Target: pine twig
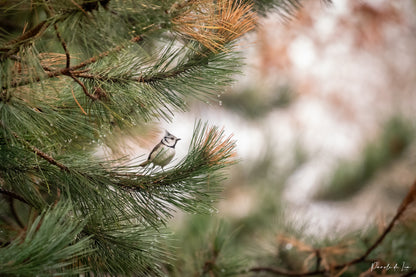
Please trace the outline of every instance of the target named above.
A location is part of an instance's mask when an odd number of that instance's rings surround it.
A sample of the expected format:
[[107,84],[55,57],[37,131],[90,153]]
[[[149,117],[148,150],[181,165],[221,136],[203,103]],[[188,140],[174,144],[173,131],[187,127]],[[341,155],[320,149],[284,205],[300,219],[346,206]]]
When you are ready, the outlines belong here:
[[59,40],[65,52],[66,58],[66,68],[69,68],[70,66],[70,54],[66,43],[63,39],[58,29],[58,27],[56,23],[54,24],[54,28],[56,32],[57,37]]
[[74,76],[82,78],[98,80],[105,81],[119,82],[120,81],[131,81],[141,83],[151,83],[159,81],[170,78],[174,78],[188,71],[192,66],[184,66],[180,68],[179,69],[165,72],[156,74],[152,76],[146,77],[141,76],[139,77],[134,77],[123,79],[115,77],[109,77],[97,74],[86,73],[84,72],[79,72],[73,73]]
[[14,205],[14,200],[11,196],[9,199],[9,207],[12,214],[15,219],[16,223],[23,229],[25,227],[23,223],[17,213],[16,209]]
[[8,196],[14,199],[16,199],[26,204],[29,204],[29,202],[24,199],[24,198],[17,194],[13,192],[5,190],[1,188],[0,189],[0,193]]
[[319,269],[321,265],[322,259],[321,253],[321,250],[319,248],[315,250],[316,262],[316,270],[320,270]]
[[[15,82],[10,84],[10,88],[14,88],[26,85],[43,81],[45,79],[52,78],[60,76],[65,75],[69,76],[71,73],[75,75],[75,71],[96,62],[102,58],[107,56],[113,52],[117,52],[125,48],[125,45],[119,45],[110,50],[101,53],[82,62],[78,64],[71,67],[67,67],[55,70],[51,70],[47,69],[46,76],[38,77],[31,79],[26,79],[19,82]],[[140,36],[136,36],[129,40],[134,43],[144,39]],[[2,89],[7,89],[3,85]]]
[[211,258],[205,261],[202,269],[203,271],[202,275],[204,275],[208,273],[210,273],[210,276],[215,276],[213,270],[215,266],[219,255],[219,251],[217,251],[213,248],[215,247],[213,245],[211,251]]
[[[406,210],[412,202],[413,203],[416,199],[416,179],[399,207],[396,213],[388,225],[383,232],[369,248],[360,256],[351,260],[348,262],[331,267],[332,270],[339,270],[347,268],[355,264],[366,261],[367,257],[382,243],[385,238],[391,231],[398,220]],[[266,272],[271,273],[276,275],[291,276],[311,276],[320,274],[331,273],[326,269],[309,271],[303,272],[287,271],[283,269],[270,267],[254,267],[250,269],[249,268],[249,272]],[[416,272],[416,270],[403,275],[402,277],[406,277],[411,276]]]
[[42,151],[25,140],[20,138],[16,133],[12,131],[13,136],[17,139],[21,141],[37,155],[45,160],[51,164],[52,164],[67,172],[69,172],[70,171],[68,167],[57,161],[51,156],[49,154],[42,152]]
[[74,99],[74,100],[83,113],[84,115],[88,115],[87,114],[84,109],[83,109],[81,105],[76,98],[74,92],[74,91],[71,87],[71,92]]
[[415,180],[412,186],[404,199],[398,209],[395,215],[392,219],[389,224],[384,231],[378,238],[367,250],[364,254],[357,258],[350,261],[350,262],[336,266],[337,269],[343,268],[343,267],[347,266],[347,267],[351,265],[356,264],[365,260],[373,250],[379,246],[392,229],[397,221],[402,215],[411,203],[413,203],[416,199],[416,180]]
[[307,272],[303,272],[287,271],[283,269],[271,267],[254,267],[250,269],[249,268],[249,272],[265,272],[270,273],[275,275],[290,276],[299,276],[297,277],[304,276],[311,276],[325,273],[325,270],[316,270]]
[[11,56],[15,54],[19,51],[19,45],[25,44],[26,43],[32,39],[38,37],[48,28],[51,23],[50,21],[46,20],[44,20],[27,32],[24,33],[19,37],[13,40],[8,42],[5,47],[0,48],[0,59],[4,59]]
[[[70,68],[70,71],[82,68],[90,64],[94,63],[100,59],[107,56],[111,53],[114,52],[118,52],[126,47],[124,46],[126,45],[119,45],[112,49],[101,53],[96,56],[90,58],[82,62],[77,65]],[[135,43],[140,41],[143,40],[143,37],[139,36],[137,36],[130,39],[130,43],[131,42]]]
[[76,82],[80,85],[85,95],[87,96],[94,101],[99,99],[98,97],[89,93],[88,90],[83,82],[82,82],[70,72],[69,71],[68,76],[69,76]]

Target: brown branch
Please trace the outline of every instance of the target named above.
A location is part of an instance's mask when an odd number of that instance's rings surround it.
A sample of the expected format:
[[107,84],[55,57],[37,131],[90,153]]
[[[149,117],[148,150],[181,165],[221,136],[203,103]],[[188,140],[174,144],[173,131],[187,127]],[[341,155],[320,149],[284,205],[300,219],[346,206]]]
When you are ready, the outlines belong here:
[[271,273],[276,275],[291,276],[311,276],[325,273],[325,271],[323,270],[318,270],[306,272],[301,272],[287,271],[283,269],[276,268],[270,267],[254,267],[248,270],[251,272],[266,272]]
[[[141,76],[137,77],[131,77],[124,79],[121,78],[104,76],[99,74],[87,73],[88,69],[78,70],[80,69],[99,60],[99,59],[109,55],[110,53],[119,51],[126,46],[118,46],[111,50],[103,52],[96,56],[86,60],[77,65],[56,70],[45,66],[42,68],[46,71],[46,78],[52,78],[64,75],[69,76],[75,80],[82,88],[85,94],[93,100],[97,100],[96,96],[89,93],[85,86],[81,81],[74,78],[74,77],[81,78],[105,81],[119,82],[126,81],[130,81],[142,83],[150,83],[178,76],[188,71],[194,65],[192,64],[183,66],[175,70],[163,72],[151,76],[145,77]],[[12,83],[10,87],[16,87],[26,85],[32,83],[39,82],[45,79],[45,76],[24,80],[17,83]],[[142,37],[136,36],[129,41],[134,42],[142,41]],[[69,59],[69,54],[66,50],[67,60],[67,66]],[[63,43],[64,50],[66,46],[64,42]]]
[[211,276],[215,276],[213,269],[215,268],[219,254],[219,251],[215,249],[215,248],[212,244],[211,249],[211,257],[205,261],[202,270],[203,270],[202,275],[206,275],[208,272],[210,275]]
[[16,133],[12,131],[13,136],[24,143],[27,147],[33,151],[34,153],[48,162],[60,168],[60,169],[65,171],[68,172],[70,171],[68,167],[57,161],[51,156],[46,153],[42,152],[42,151],[25,140],[20,138]]
[[59,40],[65,52],[66,58],[66,68],[69,68],[70,66],[70,54],[65,41],[63,39],[58,29],[58,27],[56,23],[54,24],[54,28],[56,32],[57,37]]
[[1,59],[3,59],[15,54],[19,51],[19,46],[29,41],[30,39],[35,38],[41,35],[47,28],[51,23],[46,20],[41,22],[37,25],[27,32],[24,33],[19,37],[15,39],[8,42],[5,47],[0,48],[0,55]]
[[[57,23],[55,21],[54,26],[55,32],[58,39],[62,46],[66,56],[66,67],[64,68],[69,68],[70,66],[70,54],[65,41],[64,40],[59,31]],[[52,17],[54,15],[54,11],[53,8],[47,5],[44,7],[46,8],[45,10],[47,13],[49,17]]]
[[10,197],[9,200],[9,207],[12,214],[16,222],[19,226],[20,227],[23,229],[25,226],[21,220],[18,214],[14,205],[14,199]]
[[392,219],[389,224],[384,231],[378,238],[367,250],[363,255],[355,259],[354,259],[347,263],[336,266],[336,269],[338,269],[358,263],[365,260],[372,251],[379,246],[392,229],[397,221],[402,215],[411,203],[415,201],[416,195],[416,179],[409,191],[399,207],[395,215]]
[[320,270],[319,269],[321,265],[322,259],[321,255],[321,251],[320,249],[316,249],[315,251],[316,261],[316,270]]
[[99,99],[98,97],[89,93],[84,83],[79,80],[79,79],[69,72],[68,75],[69,76],[76,82],[80,85],[85,95],[89,97],[90,99],[94,100],[94,101]]
[[78,106],[80,108],[84,115],[88,115],[87,114],[84,109],[83,109],[81,105],[76,98],[74,92],[72,88],[71,87],[71,91],[73,98]]
[[[90,73],[86,73],[77,71],[78,72],[71,72],[73,76],[75,76],[81,78],[97,80],[104,81],[118,82],[123,81],[122,79],[114,77],[110,77],[97,74]],[[136,81],[135,79],[131,78],[130,80],[132,81]]]
[[[110,50],[103,52],[96,56],[86,60],[85,61],[80,63],[77,65],[70,68],[70,71],[74,70],[79,69],[88,65],[94,63],[98,60],[109,55],[109,54],[113,52],[117,52],[125,48],[127,46],[123,45],[120,45]],[[137,36],[130,39],[130,42],[136,43],[144,39],[140,36]]]
[[[403,200],[398,209],[396,213],[388,225],[383,232],[369,248],[360,256],[345,263],[336,265],[331,267],[331,270],[340,270],[365,261],[372,251],[378,247],[382,243],[385,238],[391,231],[398,220],[403,214],[411,203],[413,203],[416,199],[416,179],[409,190],[406,196]],[[326,269],[321,270],[317,269],[312,271],[301,272],[289,271],[282,269],[271,267],[254,267],[248,270],[251,272],[266,272],[271,273],[276,275],[291,276],[311,276],[321,274],[330,273],[330,271]],[[408,272],[403,277],[411,276],[412,274],[408,275]],[[416,270],[411,272],[412,273],[416,273]]]
[[[67,67],[51,71],[50,68],[46,69],[45,76],[33,78],[33,79],[29,78],[18,82],[11,83],[9,86],[13,88],[26,85],[33,83],[40,82],[46,79],[52,78],[64,75],[68,76],[73,73],[77,70],[96,62],[102,58],[108,56],[110,53],[119,51],[126,47],[125,45],[120,45],[110,50],[103,52],[80,63],[71,67]],[[132,42],[138,42],[144,39],[140,36],[136,36],[129,41]],[[6,89],[6,86],[1,88]]]
[[75,72],[71,72],[74,76],[82,78],[98,80],[105,81],[119,82],[122,81],[131,81],[141,83],[150,83],[160,81],[165,79],[172,78],[176,77],[188,71],[194,65],[190,65],[186,66],[186,65],[178,69],[164,72],[158,73],[154,75],[146,77],[141,76],[139,77],[131,77],[123,79],[122,78],[114,77],[110,77],[97,74],[80,72],[80,71]]
[[29,202],[24,199],[24,198],[17,194],[13,192],[5,190],[1,188],[0,189],[0,193],[8,196],[14,199],[16,199],[26,204],[29,204]]
[[29,146],[32,150],[34,152],[40,157],[44,159],[50,163],[57,166],[58,167],[62,170],[69,172],[69,168],[64,165],[61,163],[57,161],[51,156],[46,153],[43,152],[34,146],[28,144]]

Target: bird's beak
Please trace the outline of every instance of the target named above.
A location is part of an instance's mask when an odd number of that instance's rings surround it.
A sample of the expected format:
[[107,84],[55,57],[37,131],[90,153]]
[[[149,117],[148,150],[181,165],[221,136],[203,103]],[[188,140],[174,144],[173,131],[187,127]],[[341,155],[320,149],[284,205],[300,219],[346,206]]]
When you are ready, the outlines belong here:
[[181,140],[181,138],[177,138],[177,141]]

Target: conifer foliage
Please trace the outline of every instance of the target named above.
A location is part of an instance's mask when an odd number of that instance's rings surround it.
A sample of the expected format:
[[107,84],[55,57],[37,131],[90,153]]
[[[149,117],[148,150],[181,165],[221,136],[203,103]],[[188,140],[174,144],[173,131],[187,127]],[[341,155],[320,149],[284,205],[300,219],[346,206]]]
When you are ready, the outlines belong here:
[[171,120],[174,112],[187,110],[187,97],[206,100],[232,82],[232,74],[238,72],[241,62],[234,49],[235,40],[255,27],[255,6],[247,1],[222,0],[218,1],[84,0],[11,1],[1,3],[0,56],[0,246],[0,275],[41,276],[83,274],[120,276],[124,275],[145,276],[161,274],[161,266],[169,263],[172,258],[160,242],[168,237],[163,225],[177,208],[194,213],[208,213],[218,194],[223,177],[221,169],[234,162],[234,140],[224,136],[224,131],[201,122],[196,123],[188,155],[176,165],[164,171],[144,171],[135,162],[103,160],[94,155],[97,146],[112,144],[112,134],[156,120]]

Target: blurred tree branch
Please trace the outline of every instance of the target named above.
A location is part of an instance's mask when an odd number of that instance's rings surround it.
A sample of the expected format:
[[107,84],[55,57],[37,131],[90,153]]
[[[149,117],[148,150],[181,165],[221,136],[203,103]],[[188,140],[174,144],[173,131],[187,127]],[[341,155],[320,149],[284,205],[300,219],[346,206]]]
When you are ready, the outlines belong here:
[[[284,269],[271,267],[254,267],[249,269],[250,272],[267,272],[275,275],[290,276],[310,276],[322,274],[334,274],[334,271],[346,271],[350,266],[364,262],[368,262],[367,259],[370,254],[381,244],[386,237],[391,231],[397,222],[410,205],[416,200],[416,179],[413,184],[410,188],[408,192],[398,208],[396,213],[393,217],[390,222],[384,230],[378,237],[374,242],[362,255],[347,262],[339,264],[333,265],[328,268],[321,269],[317,268],[316,270],[301,272],[292,271],[288,271]],[[403,276],[410,276],[416,271],[412,271],[404,274]],[[320,260],[319,255],[317,255],[317,260]],[[315,252],[319,254],[319,251]]]
[[[63,42],[62,46],[64,47],[66,54],[67,60],[66,64],[67,66],[63,68],[59,69],[52,69],[48,67],[43,66],[44,71],[45,69],[46,76],[33,78],[24,79],[18,82],[14,82],[9,85],[13,88],[30,84],[37,82],[40,82],[46,78],[52,78],[64,75],[71,76],[76,76],[86,71],[76,71],[91,64],[96,62],[102,58],[107,56],[111,53],[117,52],[121,50],[127,46],[125,45],[121,45],[117,46],[110,50],[101,53],[95,56],[85,60],[81,62],[76,65],[69,67],[70,54],[67,52],[67,48],[66,44],[65,44],[62,39],[61,43]],[[134,43],[142,40],[143,38],[140,36],[135,36],[129,41]],[[6,89],[6,87],[2,87],[2,89]]]

